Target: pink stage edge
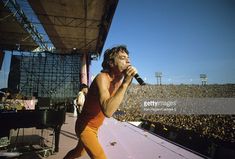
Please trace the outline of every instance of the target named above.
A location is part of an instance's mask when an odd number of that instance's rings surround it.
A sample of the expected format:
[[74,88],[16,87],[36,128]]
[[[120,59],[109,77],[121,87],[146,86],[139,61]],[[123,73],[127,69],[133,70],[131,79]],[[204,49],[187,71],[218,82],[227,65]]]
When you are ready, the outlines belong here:
[[109,159],[167,159],[202,159],[202,157],[185,148],[181,147],[176,144],[172,143],[139,128],[129,123],[125,122],[120,122],[113,118],[106,118],[103,125],[100,129],[98,134],[100,143],[103,145],[104,150],[106,154]]

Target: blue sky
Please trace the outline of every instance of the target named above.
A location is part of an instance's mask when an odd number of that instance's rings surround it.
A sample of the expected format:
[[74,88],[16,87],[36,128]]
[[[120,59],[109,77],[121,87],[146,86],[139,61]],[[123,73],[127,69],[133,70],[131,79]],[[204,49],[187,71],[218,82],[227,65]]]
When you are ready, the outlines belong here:
[[[137,68],[140,75],[145,79],[147,83],[155,84],[157,81],[155,76],[155,72],[162,72],[162,84],[201,84],[199,74],[207,74],[209,84],[220,83],[235,83],[235,28],[235,0],[120,0],[114,16],[110,30],[104,47],[103,52],[108,48],[120,44],[126,44],[130,52],[130,57],[133,65]],[[101,69],[102,56],[98,61],[93,61],[91,67],[92,74],[95,76]]]

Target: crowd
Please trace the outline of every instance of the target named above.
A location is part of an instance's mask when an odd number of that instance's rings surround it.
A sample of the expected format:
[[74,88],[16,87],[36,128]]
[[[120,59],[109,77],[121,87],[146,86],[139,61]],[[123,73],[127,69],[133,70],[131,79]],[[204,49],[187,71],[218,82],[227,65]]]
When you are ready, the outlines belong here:
[[235,115],[218,114],[212,115],[203,114],[199,115],[193,114],[194,115],[182,114],[164,114],[146,113],[142,111],[141,107],[143,100],[150,99],[165,99],[188,98],[235,98],[235,85],[231,84],[223,85],[207,85],[203,86],[199,85],[149,85],[141,86],[132,84],[130,87],[126,95],[124,100],[119,109],[114,116],[117,119],[121,121],[136,121],[147,120],[153,123],[160,123],[164,125],[171,126],[181,129],[193,131],[202,135],[205,136],[223,140],[224,141],[235,142]]

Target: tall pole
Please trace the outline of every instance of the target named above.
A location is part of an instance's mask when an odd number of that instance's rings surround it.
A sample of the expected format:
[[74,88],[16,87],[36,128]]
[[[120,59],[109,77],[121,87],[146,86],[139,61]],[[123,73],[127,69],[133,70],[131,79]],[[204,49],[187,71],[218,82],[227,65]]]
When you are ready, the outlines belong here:
[[156,71],[155,76],[157,79],[157,85],[161,85],[162,83],[161,82],[162,72],[157,72]]
[[81,83],[88,84],[87,75],[87,59],[86,61],[87,57],[87,54],[84,53],[82,57],[81,70]]

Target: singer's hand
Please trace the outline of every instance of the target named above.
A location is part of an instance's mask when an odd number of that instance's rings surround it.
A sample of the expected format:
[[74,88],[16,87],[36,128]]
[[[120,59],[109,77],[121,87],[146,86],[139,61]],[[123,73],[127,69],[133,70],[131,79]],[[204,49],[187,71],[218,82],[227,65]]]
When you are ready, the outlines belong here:
[[126,74],[124,79],[123,84],[125,84],[129,85],[130,84],[132,80],[135,75],[136,73],[137,75],[137,69],[134,67],[130,65],[131,66],[128,66],[125,72]]
[[132,76],[132,77],[136,75],[137,73],[137,69],[134,67],[130,65],[130,66],[127,67],[126,72],[127,77],[128,76]]

